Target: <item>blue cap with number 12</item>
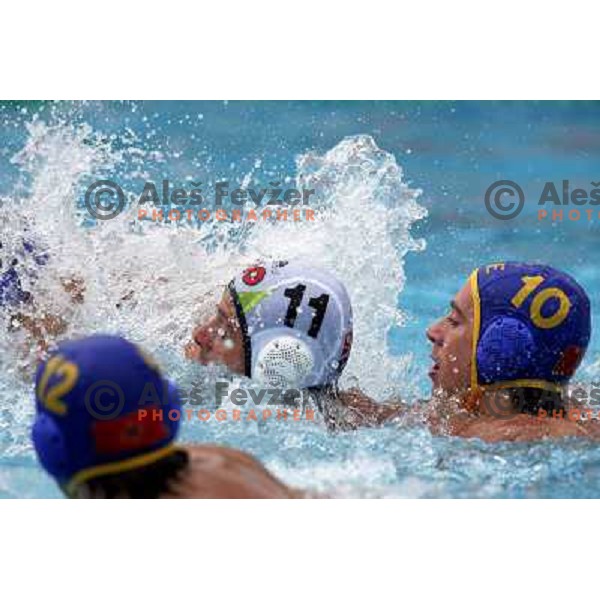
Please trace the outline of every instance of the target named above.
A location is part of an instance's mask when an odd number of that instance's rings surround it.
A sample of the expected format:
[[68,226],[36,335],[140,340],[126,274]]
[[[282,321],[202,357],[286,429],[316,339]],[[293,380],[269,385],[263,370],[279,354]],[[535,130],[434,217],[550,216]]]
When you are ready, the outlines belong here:
[[170,420],[167,415],[171,409],[180,408],[177,388],[162,376],[156,364],[135,345],[120,337],[99,335],[61,344],[56,351],[38,369],[36,379],[36,419],[31,432],[35,449],[43,468],[63,486],[82,483],[93,478],[122,472],[150,464],[174,451],[173,442],[179,426],[179,419]]

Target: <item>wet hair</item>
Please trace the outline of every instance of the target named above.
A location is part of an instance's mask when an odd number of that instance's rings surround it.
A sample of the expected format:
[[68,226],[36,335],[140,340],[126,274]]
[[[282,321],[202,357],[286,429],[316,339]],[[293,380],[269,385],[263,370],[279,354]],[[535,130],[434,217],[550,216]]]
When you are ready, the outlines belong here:
[[107,475],[91,479],[77,488],[74,494],[70,494],[63,488],[64,493],[79,498],[109,498],[155,499],[170,491],[170,486],[174,481],[189,464],[189,456],[185,450],[178,450],[172,454],[152,464],[136,469],[116,474]]
[[566,404],[562,392],[558,392],[535,388],[511,388],[506,391],[508,391],[511,402],[514,409],[521,414],[526,414],[535,416],[539,415],[540,411],[545,411],[548,417],[552,416],[566,410]]

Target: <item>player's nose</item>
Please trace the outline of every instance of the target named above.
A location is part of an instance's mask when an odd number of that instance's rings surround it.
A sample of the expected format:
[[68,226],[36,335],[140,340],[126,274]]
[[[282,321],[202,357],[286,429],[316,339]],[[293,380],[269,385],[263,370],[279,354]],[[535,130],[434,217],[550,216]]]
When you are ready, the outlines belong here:
[[433,344],[437,346],[443,345],[443,333],[442,320],[440,319],[428,327],[426,331],[426,336],[429,341]]
[[204,325],[196,328],[193,334],[193,338],[195,343],[203,348],[203,349],[208,350],[212,347],[212,337],[211,333],[212,329],[209,325]]

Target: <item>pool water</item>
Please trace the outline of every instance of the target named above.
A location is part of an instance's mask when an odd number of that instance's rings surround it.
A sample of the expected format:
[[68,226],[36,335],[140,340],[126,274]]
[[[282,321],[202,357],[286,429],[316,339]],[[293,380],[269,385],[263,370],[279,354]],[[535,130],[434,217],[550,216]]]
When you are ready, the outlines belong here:
[[[350,288],[356,319],[355,348],[344,377],[344,385],[357,384],[380,401],[398,393],[409,401],[428,396],[429,347],[423,331],[443,311],[475,265],[502,260],[544,261],[571,272],[589,291],[596,321],[599,289],[595,266],[600,258],[600,219],[556,222],[537,220],[537,199],[546,180],[586,189],[600,180],[600,104],[551,102],[91,102],[87,103],[11,103],[0,106],[0,215],[4,215],[2,241],[13,239],[25,219],[38,242],[49,249],[53,259],[36,282],[51,309],[69,316],[69,336],[94,331],[118,332],[145,346],[184,389],[193,384],[203,386],[208,396],[219,372],[186,364],[180,353],[194,323],[208,311],[226,279],[258,256],[302,258],[335,269]],[[480,441],[434,437],[423,427],[391,425],[377,430],[330,434],[319,423],[202,423],[194,421],[182,425],[184,441],[216,441],[249,450],[288,483],[344,496],[381,497],[599,497],[600,448],[585,439],[523,444],[487,444]],[[201,180],[206,189],[223,180],[260,187],[277,181],[315,186],[317,222],[232,225],[210,222],[197,226],[135,223],[133,208],[112,221],[91,223],[82,205],[86,188],[98,178],[117,181],[128,194],[139,194],[145,181],[166,179],[182,185]],[[3,331],[0,335],[0,497],[56,497],[57,489],[36,465],[28,435],[33,409],[30,381],[33,359],[20,335]],[[519,182],[528,202],[515,220],[495,220],[482,202],[488,186],[501,178]],[[87,281],[84,306],[71,307],[57,287],[58,276],[78,273]],[[589,386],[600,378],[599,338],[594,334],[578,379]],[[114,303],[134,289],[136,301],[115,312]]]

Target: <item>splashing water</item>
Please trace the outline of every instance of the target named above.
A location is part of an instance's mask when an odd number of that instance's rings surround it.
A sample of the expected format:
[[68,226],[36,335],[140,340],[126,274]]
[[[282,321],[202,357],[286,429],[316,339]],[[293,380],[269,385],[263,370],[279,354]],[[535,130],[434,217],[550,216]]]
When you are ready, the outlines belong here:
[[[90,222],[81,200],[88,185],[101,177],[118,181],[129,197],[140,193],[139,180],[195,176],[202,165],[210,180],[227,179],[234,171],[241,186],[258,185],[261,172],[271,178],[269,155],[231,157],[226,136],[217,140],[234,169],[227,170],[196,137],[192,156],[181,141],[160,139],[176,135],[174,127],[162,132],[148,105],[136,109],[150,119],[114,135],[101,130],[120,128],[137,105],[90,104],[61,106],[27,124],[27,135],[11,148],[12,165],[20,170],[17,183],[0,200],[0,225],[5,254],[12,255],[25,234],[51,255],[50,262],[25,284],[43,309],[63,316],[70,323],[62,338],[102,331],[120,333],[139,343],[158,358],[167,373],[184,388],[199,380],[204,391],[224,375],[220,368],[203,368],[184,361],[181,350],[196,322],[212,311],[224,285],[237,271],[258,258],[301,258],[336,271],[350,290],[355,314],[355,343],[342,385],[358,384],[380,401],[392,393],[411,396],[415,371],[412,356],[390,356],[386,336],[391,326],[405,326],[406,315],[397,305],[406,281],[403,264],[407,254],[424,249],[424,243],[411,237],[411,225],[426,215],[418,202],[419,192],[405,185],[401,166],[367,134],[335,140],[325,152],[305,152],[282,168],[290,183],[315,189],[316,222],[236,223],[206,222],[196,226],[136,222],[134,205],[110,222]],[[225,443],[253,453],[289,484],[347,496],[471,497],[600,497],[600,449],[589,440],[564,440],[538,444],[486,444],[480,441],[435,437],[420,426],[396,426],[332,435],[316,423],[268,423],[266,427],[229,421],[225,424],[182,422],[182,440]],[[0,315],[0,335],[0,496],[56,496],[60,493],[37,465],[28,436],[32,418],[31,378],[36,357],[25,334],[15,324],[8,334],[7,314]],[[466,273],[465,263],[486,261],[489,248],[484,243],[478,255],[479,239],[494,240],[493,250],[502,243],[491,231],[467,227],[449,233],[444,222],[443,236],[428,236],[429,250],[418,259],[439,260],[433,248],[442,245]],[[447,301],[445,286],[440,298],[431,291],[440,273],[424,264],[423,272],[432,277],[411,299],[431,305]],[[85,303],[74,304],[59,281],[75,274],[85,280]],[[596,356],[582,372],[584,380],[597,380],[600,367]],[[454,163],[436,174],[451,181],[462,171]],[[460,148],[465,123],[446,130]],[[237,122],[247,136],[265,127],[264,121],[249,129],[248,118]],[[230,128],[236,107],[229,104],[220,123]],[[528,231],[517,251],[536,252]],[[379,110],[391,129],[388,106],[370,106],[374,116]],[[191,124],[191,115],[180,115],[181,128]],[[507,134],[521,140],[520,123]],[[471,252],[452,251],[471,240]],[[402,127],[422,128],[417,114],[415,125],[404,121]],[[447,218],[442,208],[429,221]],[[274,153],[285,154],[285,143]]]
[[[299,259],[334,270],[349,288],[355,312],[355,346],[343,379],[347,383],[357,383],[376,398],[383,398],[398,389],[410,360],[389,357],[385,337],[391,324],[403,322],[396,299],[405,282],[402,259],[407,252],[421,250],[425,243],[413,240],[409,232],[411,224],[427,213],[416,201],[420,191],[410,189],[402,180],[402,171],[392,155],[380,150],[370,136],[349,137],[321,156],[312,152],[297,157],[296,187],[315,188],[315,222],[258,222],[240,224],[210,221],[195,227],[136,221],[134,204],[113,220],[89,223],[79,197],[90,182],[122,171],[125,183],[141,175],[144,160],[164,160],[160,152],[140,146],[134,134],[107,138],[87,125],[47,124],[37,120],[29,124],[27,144],[11,160],[20,168],[21,178],[13,198],[5,198],[2,216],[7,237],[17,239],[24,226],[37,245],[49,251],[52,260],[37,274],[32,292],[42,309],[64,317],[69,324],[61,339],[100,331],[123,334],[156,355],[173,378],[183,383],[204,377],[205,387],[223,372],[219,369],[203,369],[182,360],[182,351],[195,323],[211,313],[224,284],[241,269],[259,258]],[[0,401],[3,408],[1,446],[4,457],[31,454],[28,433],[32,412],[29,389],[35,358],[21,329],[7,334],[4,326],[0,338],[3,354]],[[85,281],[84,303],[74,306],[59,280],[75,276]],[[12,401],[16,389],[20,401]],[[243,180],[248,186],[252,173]]]
[[357,381],[362,388],[377,398],[384,398],[397,390],[406,372],[407,361],[389,357],[385,337],[392,323],[402,323],[403,317],[397,308],[397,298],[405,283],[402,259],[407,252],[424,249],[424,242],[413,240],[409,232],[411,224],[427,215],[426,211],[415,201],[421,191],[410,189],[402,180],[402,171],[393,156],[379,149],[370,136],[357,136],[344,140],[322,156],[309,152],[297,159],[297,186],[315,189],[321,216],[313,226],[300,228],[291,223],[282,227],[275,223],[261,228],[248,240],[247,250],[257,256],[298,258],[332,269],[348,287],[354,309],[355,345],[342,381]]

